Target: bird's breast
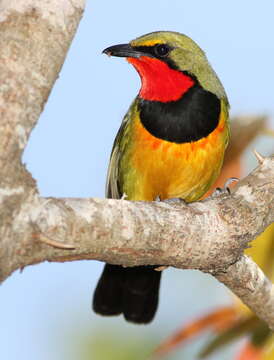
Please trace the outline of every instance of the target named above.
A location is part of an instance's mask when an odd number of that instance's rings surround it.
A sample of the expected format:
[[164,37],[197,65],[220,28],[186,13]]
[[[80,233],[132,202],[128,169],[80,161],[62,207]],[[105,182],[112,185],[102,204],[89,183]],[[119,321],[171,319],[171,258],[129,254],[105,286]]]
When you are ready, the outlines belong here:
[[124,190],[132,200],[154,200],[158,195],[162,199],[180,197],[188,201],[194,201],[198,199],[207,191],[209,187],[215,180],[219,173],[223,161],[224,153],[228,139],[227,115],[226,106],[227,105],[223,104],[219,114],[217,124],[213,130],[208,135],[201,138],[199,140],[179,143],[166,140],[157,137],[147,130],[141,120],[139,111],[136,111],[132,122],[132,139],[131,150],[125,158],[126,162],[123,167],[130,168]]

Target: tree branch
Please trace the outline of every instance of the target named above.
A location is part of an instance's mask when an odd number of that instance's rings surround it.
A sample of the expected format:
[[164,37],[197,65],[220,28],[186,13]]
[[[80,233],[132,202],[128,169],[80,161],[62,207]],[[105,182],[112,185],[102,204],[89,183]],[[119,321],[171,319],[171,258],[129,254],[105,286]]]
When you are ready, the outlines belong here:
[[242,256],[239,261],[238,261],[227,268],[226,272],[222,273],[216,274],[216,278],[223,283],[247,305],[255,312],[257,316],[267,322],[270,328],[274,331],[274,290],[273,285],[266,277],[259,267],[247,256]]
[[39,2],[34,0],[2,1],[2,16],[0,20],[1,41],[0,82],[0,155],[0,281],[4,281],[16,269],[44,261],[68,261],[82,259],[95,259],[126,266],[145,265],[163,265],[195,269],[210,273],[224,283],[274,329],[274,315],[272,286],[254,262],[242,255],[249,242],[258,236],[274,219],[274,158],[264,158],[256,169],[236,186],[231,195],[225,194],[187,205],[182,203],[172,205],[164,202],[132,202],[124,200],[100,199],[43,198],[39,196],[34,181],[19,161],[31,130],[36,122],[60,69],[82,13],[84,3],[79,0],[71,0]]
[[[266,310],[266,303],[272,304],[272,293],[268,281],[254,262],[242,257],[243,250],[247,247],[249,242],[258,236],[274,219],[274,157],[264,159],[256,169],[236,186],[231,195],[225,194],[187,205],[183,203],[173,205],[163,202],[133,202],[124,200],[102,199],[41,198],[36,194],[32,194],[24,201],[12,222],[13,236],[18,242],[8,242],[5,249],[8,256],[2,258],[0,264],[2,281],[15,269],[43,261],[68,261],[82,259],[95,259],[125,266],[149,265],[165,265],[179,268],[198,269],[212,274],[222,281],[260,316],[267,319],[270,326],[274,328],[274,319],[260,310],[263,301]],[[68,241],[74,250],[59,249]]]

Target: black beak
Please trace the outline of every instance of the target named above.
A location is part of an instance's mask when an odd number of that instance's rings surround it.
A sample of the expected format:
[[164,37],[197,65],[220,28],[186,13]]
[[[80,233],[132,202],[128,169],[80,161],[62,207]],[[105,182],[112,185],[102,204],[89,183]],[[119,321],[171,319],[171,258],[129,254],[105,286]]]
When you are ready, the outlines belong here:
[[143,55],[145,54],[135,49],[129,44],[118,44],[120,45],[115,45],[104,49],[102,53],[103,53],[109,56],[124,57],[129,57],[138,58]]

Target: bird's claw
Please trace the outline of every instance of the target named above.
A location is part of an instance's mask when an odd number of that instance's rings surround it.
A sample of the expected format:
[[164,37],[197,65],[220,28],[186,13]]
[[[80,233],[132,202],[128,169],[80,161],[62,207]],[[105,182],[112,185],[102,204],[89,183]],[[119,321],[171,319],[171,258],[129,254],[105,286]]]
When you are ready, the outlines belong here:
[[128,196],[125,192],[124,192],[121,198],[121,200],[126,200]]
[[230,177],[225,183],[223,188],[217,187],[213,193],[212,192],[212,197],[214,197],[218,196],[222,194],[231,194],[231,191],[229,187],[231,183],[236,182],[234,181],[238,182],[239,180],[239,179],[235,177]]

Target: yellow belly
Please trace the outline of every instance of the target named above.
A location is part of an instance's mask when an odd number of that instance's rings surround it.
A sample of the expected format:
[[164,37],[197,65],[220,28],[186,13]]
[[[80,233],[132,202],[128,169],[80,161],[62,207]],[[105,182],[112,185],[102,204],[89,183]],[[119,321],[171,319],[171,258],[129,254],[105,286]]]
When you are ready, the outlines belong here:
[[137,113],[132,123],[132,143],[131,150],[128,155],[124,157],[124,161],[123,168],[127,167],[129,171],[125,174],[123,190],[127,195],[129,200],[145,200],[152,201],[158,196],[162,199],[181,197],[188,202],[198,200],[206,192],[216,179],[219,174],[222,165],[224,154],[228,139],[227,115],[226,111],[221,111],[219,123],[216,129],[206,137],[195,142],[179,144],[173,143],[156,138],[145,129],[140,121]]

